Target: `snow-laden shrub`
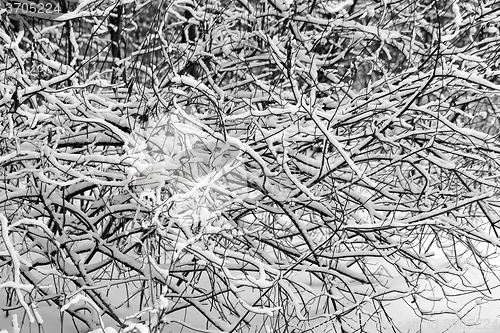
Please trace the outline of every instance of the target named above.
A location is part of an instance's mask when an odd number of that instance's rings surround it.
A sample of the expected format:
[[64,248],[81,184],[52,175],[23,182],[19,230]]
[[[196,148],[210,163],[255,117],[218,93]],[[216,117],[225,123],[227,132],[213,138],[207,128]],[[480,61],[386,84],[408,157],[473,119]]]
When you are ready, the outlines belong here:
[[4,190],[0,195],[0,303],[7,315],[23,310],[14,328],[25,329],[30,321],[46,327],[41,309],[57,310],[57,320],[73,323],[78,330],[138,332],[173,330],[229,332],[359,331],[378,332],[401,329],[396,320],[399,311],[412,311],[423,322],[451,313],[461,319],[469,307],[495,298],[498,237],[498,184],[497,51],[496,5],[486,3],[406,1],[367,2],[363,1],[205,1],[170,2],[115,1],[70,3],[66,14],[50,21],[0,12],[3,22],[0,31],[0,181]]

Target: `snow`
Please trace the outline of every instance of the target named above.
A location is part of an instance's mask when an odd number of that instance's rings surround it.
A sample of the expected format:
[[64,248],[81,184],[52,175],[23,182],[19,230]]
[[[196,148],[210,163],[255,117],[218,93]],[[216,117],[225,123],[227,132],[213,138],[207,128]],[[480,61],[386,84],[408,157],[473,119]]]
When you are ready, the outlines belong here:
[[250,305],[243,300],[244,299],[239,298],[238,301],[242,304],[244,308],[251,312],[258,314],[264,314],[271,317],[275,315],[275,311],[279,311],[282,307],[265,308],[267,307],[255,307]]
[[101,328],[96,329],[89,332],[90,333],[118,333],[118,331],[114,328],[110,327],[106,327],[104,330]]
[[[1,215],[0,262],[11,261],[1,267],[0,306],[9,307],[8,297],[21,302],[0,319],[0,329],[22,333],[37,330],[71,333],[149,333],[150,325],[164,321],[167,332],[312,332],[498,332],[499,278],[486,272],[482,257],[498,266],[500,241],[489,228],[497,222],[497,175],[486,168],[498,152],[498,137],[450,119],[452,95],[462,93],[494,99],[500,88],[491,78],[493,58],[484,48],[497,42],[498,36],[477,39],[472,45],[456,46],[476,34],[465,30],[475,16],[485,33],[499,34],[496,27],[476,16],[470,5],[452,1],[447,22],[435,27],[418,14],[400,29],[407,7],[395,12],[390,0],[377,5],[349,0],[327,1],[320,10],[334,15],[315,15],[318,9],[290,0],[272,0],[255,6],[244,0],[222,15],[214,1],[209,11],[188,22],[203,25],[203,37],[193,50],[181,50],[203,68],[205,77],[178,74],[169,67],[178,67],[162,30],[154,48],[144,47],[115,63],[122,70],[134,68],[139,82],[144,75],[152,89],[134,83],[128,88],[108,81],[105,73],[95,73],[81,83],[71,67],[77,60],[93,68],[93,60],[106,63],[104,52],[91,61],[78,51],[76,31],[70,30],[68,42],[76,55],[69,66],[39,53],[38,47],[24,54],[19,47],[29,42],[28,29],[9,35],[1,31],[0,57],[15,53],[2,68],[7,84],[0,85],[1,105],[12,104],[15,90],[23,103],[3,121],[8,153],[0,157],[0,165],[22,160],[5,179],[27,173],[27,179],[7,184],[0,198],[12,221]],[[363,61],[384,71],[379,78],[359,89],[347,81],[340,65],[352,60],[353,69]],[[59,74],[28,83],[29,76],[16,68],[33,61]],[[162,121],[134,125],[122,114],[123,108],[136,117],[146,107],[165,114]],[[422,35],[408,35],[416,21],[433,32],[441,47],[417,41]],[[91,13],[84,10],[95,0],[84,0],[73,13],[60,16],[58,20],[89,16],[107,17],[110,11]],[[266,20],[281,19],[285,34],[263,24],[256,33],[250,22],[259,20],[264,6]],[[424,54],[444,59],[433,71],[420,72],[417,66]],[[166,62],[160,65],[131,59],[162,52]],[[333,41],[329,36],[340,36],[327,55],[315,52]],[[213,11],[227,22],[238,17],[237,25],[217,25]],[[77,314],[90,325],[72,324],[71,315]],[[495,21],[498,15],[485,5],[481,8]],[[466,110],[458,113],[472,121],[475,111]],[[189,2],[180,0],[167,10],[182,18],[173,7]],[[48,226],[60,222],[62,237]],[[118,328],[110,312],[127,323]],[[405,58],[403,65],[393,70],[394,61]],[[347,9],[366,9],[347,16]],[[211,69],[199,56],[209,56]],[[210,75],[214,69],[224,74],[216,78]],[[26,206],[24,198],[40,201]],[[268,73],[257,75],[264,63]],[[40,219],[21,219],[22,214]],[[208,53],[209,43],[217,53]],[[75,84],[66,90],[66,80]],[[287,331],[279,325],[286,319]],[[478,213],[489,220],[475,219]],[[240,36],[236,44],[231,33]],[[54,257],[59,247],[66,249]],[[166,76],[159,88],[160,75]]]
[[[424,288],[421,293],[421,300],[425,302],[427,308],[438,312],[448,310],[449,306],[458,311],[462,317],[461,320],[448,311],[423,321],[414,313],[410,305],[401,300],[385,303],[385,309],[393,319],[392,323],[387,321],[377,323],[368,320],[365,327],[365,332],[375,332],[380,325],[390,331],[391,325],[405,332],[438,333],[445,332],[467,332],[497,333],[500,326],[497,310],[500,304],[498,300],[484,302],[485,299],[479,292],[452,296],[453,303],[442,302],[443,293],[429,284],[428,288]],[[44,320],[44,329],[49,332],[58,332],[60,323],[59,318],[53,310],[44,303],[40,303],[39,308],[40,315]],[[256,314],[266,316],[274,316],[279,307],[262,308],[253,306],[251,301],[253,293],[247,290],[240,297],[240,306]],[[289,296],[300,319],[302,307],[297,292],[291,289],[289,283],[279,279],[279,283]],[[311,285],[308,277],[304,274],[298,274],[292,279],[307,286],[310,291],[319,292],[318,285]],[[109,325],[110,321],[104,318],[104,330],[100,328],[93,329],[92,333],[112,333],[119,332],[118,328]],[[479,270],[471,267],[466,273],[468,280],[472,283],[480,281],[481,277]],[[148,332],[147,327],[139,323],[131,323],[121,332],[132,332],[134,328],[141,332]],[[335,323],[318,326],[310,332],[327,332],[334,329]],[[391,290],[407,290],[405,281],[392,281]],[[119,288],[114,288],[110,299],[117,302],[124,297]],[[0,327],[10,329],[6,332],[11,332],[11,318],[1,317],[0,322]],[[187,316],[187,324],[195,327],[200,325],[196,315]],[[443,256],[431,257],[437,265],[447,266],[447,261]],[[169,302],[160,296],[158,305],[160,309],[170,307]],[[66,321],[64,332],[69,333],[78,332]],[[500,283],[491,281],[491,292],[498,292]],[[175,316],[171,318],[172,325],[168,332],[175,331]],[[318,311],[316,320],[320,320],[324,314]],[[189,333],[197,331],[185,328],[184,332]],[[83,300],[83,298],[76,297],[72,302]],[[254,324],[256,329],[260,324],[257,320]],[[310,298],[306,293],[302,293],[302,297]],[[27,332],[26,324],[21,332]],[[437,247],[435,253],[442,253]],[[134,313],[133,307],[128,313]],[[362,311],[369,311],[369,307]]]
[[137,332],[138,333],[150,333],[150,331],[147,326],[146,326],[143,324],[130,323],[123,331],[123,333],[131,332],[133,333]]

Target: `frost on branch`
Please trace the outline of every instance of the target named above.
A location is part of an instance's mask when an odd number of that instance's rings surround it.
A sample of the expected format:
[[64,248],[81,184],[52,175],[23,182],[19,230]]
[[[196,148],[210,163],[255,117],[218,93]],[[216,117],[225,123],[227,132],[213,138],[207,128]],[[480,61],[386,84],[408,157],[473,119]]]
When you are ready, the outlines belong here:
[[[94,332],[159,332],[164,328],[219,332],[336,330],[382,332],[396,329],[394,306],[403,308],[423,321],[451,313],[462,319],[467,307],[495,299],[498,239],[498,100],[497,7],[446,1],[429,4],[424,1],[368,3],[363,1],[179,1],[166,6],[157,1],[87,2],[72,4],[56,22],[8,16],[0,29],[0,180],[1,184],[0,305],[7,311],[25,311],[27,319],[18,325],[46,324],[36,307],[55,307],[66,322],[72,320]],[[454,300],[471,292],[477,296],[468,305]]]

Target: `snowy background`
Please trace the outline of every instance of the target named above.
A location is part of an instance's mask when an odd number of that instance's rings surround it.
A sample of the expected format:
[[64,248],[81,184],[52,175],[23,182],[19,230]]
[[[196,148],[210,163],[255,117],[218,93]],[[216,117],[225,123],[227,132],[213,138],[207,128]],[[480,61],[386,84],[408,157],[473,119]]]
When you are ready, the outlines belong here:
[[143,1],[61,1],[61,12],[43,16],[2,1],[0,9],[0,304],[0,329],[10,333],[39,332],[236,332],[498,332],[500,155],[498,99],[500,5],[495,1],[351,1],[213,0]]

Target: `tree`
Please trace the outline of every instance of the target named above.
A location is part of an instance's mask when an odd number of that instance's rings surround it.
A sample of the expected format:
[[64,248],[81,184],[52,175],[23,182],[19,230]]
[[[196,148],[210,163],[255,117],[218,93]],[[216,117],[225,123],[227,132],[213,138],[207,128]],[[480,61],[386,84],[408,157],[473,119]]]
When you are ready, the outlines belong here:
[[[393,304],[411,309],[424,323],[449,312],[462,319],[467,304],[451,302],[459,295],[475,292],[477,303],[495,298],[498,233],[498,125],[497,112],[498,4],[490,2],[381,1],[215,1],[115,1],[65,2],[62,12],[44,21],[34,14],[3,12],[0,36],[1,81],[1,198],[0,288],[7,297],[4,308],[7,314],[21,306],[30,321],[41,324],[36,304],[49,304],[89,330],[112,325],[125,331],[156,332],[183,327],[191,331],[344,332],[381,332],[402,330],[395,318]],[[444,309],[436,306],[443,300],[449,301]],[[194,316],[205,318],[203,322],[190,320]]]

